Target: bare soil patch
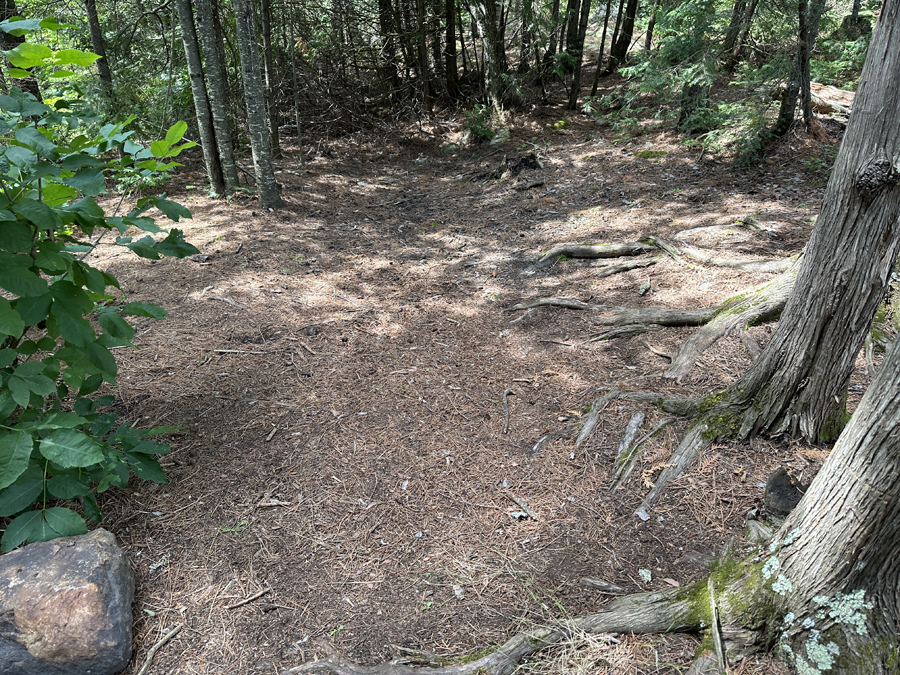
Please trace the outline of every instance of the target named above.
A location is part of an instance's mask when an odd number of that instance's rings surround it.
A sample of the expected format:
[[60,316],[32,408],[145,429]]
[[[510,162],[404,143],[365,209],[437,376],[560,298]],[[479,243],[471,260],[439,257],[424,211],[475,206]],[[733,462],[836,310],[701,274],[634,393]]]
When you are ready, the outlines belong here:
[[[687,584],[702,577],[727,541],[742,548],[744,513],[762,499],[765,477],[779,463],[808,478],[821,461],[823,450],[777,441],[717,445],[668,489],[646,524],[632,514],[686,427],[681,421],[645,445],[637,468],[620,489],[608,492],[616,448],[631,414],[645,409],[647,430],[662,414],[639,402],[613,401],[590,440],[576,449],[571,435],[534,452],[539,437],[577,422],[605,386],[699,396],[723,387],[748,367],[751,358],[738,336],[728,336],[702,357],[682,387],[659,377],[669,363],[646,346],[671,354],[692,331],[678,327],[606,342],[586,342],[598,329],[587,312],[542,307],[524,318],[504,310],[523,300],[550,295],[617,305],[703,308],[774,276],[664,260],[655,266],[596,280],[593,273],[609,261],[563,261],[534,272],[536,259],[555,244],[631,241],[700,227],[695,244],[734,254],[782,257],[801,252],[824,191],[824,177],[809,157],[821,156],[823,142],[792,135],[765,164],[740,169],[701,155],[670,131],[651,131],[627,138],[580,114],[550,108],[511,120],[512,139],[499,151],[482,145],[443,155],[439,150],[462,131],[453,118],[389,137],[350,135],[324,143],[314,160],[301,167],[296,150],[278,162],[287,208],[264,214],[248,196],[215,202],[187,187],[201,179],[185,170],[169,188],[193,213],[186,235],[209,259],[148,262],[101,245],[93,262],[117,274],[129,300],[157,302],[170,312],[168,319],[138,324],[136,350],[120,350],[118,404],[126,422],[184,427],[169,439],[168,486],[137,482],[101,496],[106,522],[130,555],[137,576],[135,673],[152,645],[178,622],[186,628],[156,655],[152,673],[275,673],[315,657],[321,640],[362,663],[393,658],[398,646],[452,657],[478,651],[535,622],[598,610],[606,596],[579,585],[580,577],[600,577],[630,592]],[[692,637],[623,637],[583,673],[674,673],[689,664],[698,643]],[[538,150],[542,166],[495,177],[505,154],[508,167]],[[734,672],[783,672],[762,660]],[[537,518],[518,519],[513,496],[525,502]],[[504,391],[510,390],[508,433],[504,433]],[[734,224],[754,213],[759,229]],[[773,326],[751,329],[764,344]]]

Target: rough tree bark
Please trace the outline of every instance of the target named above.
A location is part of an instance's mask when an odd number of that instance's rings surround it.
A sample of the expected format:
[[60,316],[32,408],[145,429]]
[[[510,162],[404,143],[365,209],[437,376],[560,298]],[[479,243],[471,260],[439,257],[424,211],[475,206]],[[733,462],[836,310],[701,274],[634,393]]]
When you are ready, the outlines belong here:
[[801,435],[811,443],[835,437],[846,420],[844,398],[855,361],[886,289],[900,246],[898,215],[900,211],[900,50],[900,20],[897,16],[898,0],[888,0],[869,50],[854,103],[853,112],[826,190],[823,205],[792,294],[772,339],[757,363],[724,395],[730,405],[747,410],[739,415],[738,436],[744,438],[760,431]]
[[213,195],[222,196],[227,192],[219,156],[213,124],[193,15],[191,0],[177,0],[176,4],[181,28],[182,41],[184,46],[191,88],[196,114],[202,150],[210,184],[210,190]]
[[208,0],[193,0],[197,13],[198,38],[204,55],[207,76],[206,80],[210,114],[224,182],[225,193],[229,194],[240,184],[235,160],[230,128],[228,123],[226,86],[227,82],[224,65],[219,52],[220,44],[216,37],[216,31],[212,3]]
[[97,11],[96,0],[84,0],[93,52],[100,56],[96,63],[99,77],[101,94],[105,104],[109,106],[113,106],[113,82],[106,51],[105,41],[100,24]]
[[621,29],[615,41],[611,47],[608,70],[612,70],[625,61],[628,50],[631,45],[638,8],[638,0],[628,0],[622,20],[622,24]]
[[591,0],[582,0],[579,19],[574,44],[570,45],[569,50],[575,61],[573,79],[567,109],[572,110],[576,109],[581,87],[581,81],[583,66],[583,56],[586,33],[587,31],[591,5]]
[[274,166],[269,138],[259,56],[257,48],[256,29],[251,0],[234,0],[236,35],[241,58],[241,68],[247,117],[259,202],[263,208],[280,208],[283,203],[274,173]]

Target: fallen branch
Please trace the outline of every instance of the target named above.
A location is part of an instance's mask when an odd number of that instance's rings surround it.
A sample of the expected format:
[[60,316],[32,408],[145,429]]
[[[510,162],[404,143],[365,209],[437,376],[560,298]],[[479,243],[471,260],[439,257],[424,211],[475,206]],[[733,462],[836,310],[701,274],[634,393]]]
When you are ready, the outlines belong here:
[[509,410],[508,397],[510,394],[515,395],[514,391],[510,389],[506,389],[503,394],[504,423],[501,433],[504,434],[508,433],[509,427],[509,417],[510,415]]
[[620,444],[616,459],[614,463],[614,475],[609,489],[610,493],[617,489],[629,476],[634,466],[641,447],[646,441],[654,437],[665,427],[673,422],[674,418],[667,418],[657,422],[651,430],[636,442],[632,442],[634,438],[629,439],[629,443],[624,442],[628,439],[628,434],[626,429],[626,437]]
[[600,414],[615,397],[619,394],[618,390],[611,390],[593,402],[583,424],[582,429],[577,438],[575,443],[576,447],[580,446],[591,434],[598,423]]
[[235,603],[226,606],[225,609],[235,609],[247,604],[257,599],[270,592],[271,588],[267,588],[253,595],[243,599]]
[[162,638],[149,649],[144,664],[136,674],[137,675],[145,675],[148,671],[155,655],[158,651],[181,631],[184,625],[183,623],[180,623],[173,628]]
[[709,322],[722,307],[716,307],[698,310],[673,310],[655,307],[645,308],[634,308],[587,303],[576,299],[551,297],[541,298],[525,303],[520,303],[507,310],[512,311],[542,307],[559,307],[577,310],[595,311],[606,315],[593,321],[598,325],[653,324],[665,326],[698,326]]

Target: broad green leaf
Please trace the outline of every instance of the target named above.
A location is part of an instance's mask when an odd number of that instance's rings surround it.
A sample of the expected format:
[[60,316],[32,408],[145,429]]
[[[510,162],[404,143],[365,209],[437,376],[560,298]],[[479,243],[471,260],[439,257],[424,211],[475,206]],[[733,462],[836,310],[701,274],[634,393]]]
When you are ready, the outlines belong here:
[[27,540],[34,541],[39,540],[38,538],[42,521],[42,512],[39,510],[24,513],[15,518],[7,527],[0,541],[0,548],[4,553],[12,550]]
[[53,379],[44,374],[40,374],[21,378],[26,384],[31,392],[44,397],[55,393],[56,389],[56,385]]
[[23,428],[39,430],[66,429],[74,428],[83,424],[87,423],[88,420],[72,412],[64,412],[55,412],[23,425],[16,425]]
[[16,481],[27,469],[33,448],[33,438],[30,434],[19,431],[12,431],[0,434],[0,489],[6,488]]
[[58,156],[57,148],[55,144],[37,129],[29,127],[16,128],[15,137],[18,142],[32,150],[39,155],[51,159],[56,159]]
[[76,74],[74,71],[62,69],[63,70],[57,70],[49,74],[48,77],[51,79],[66,79],[70,78]]
[[85,495],[82,503],[82,507],[85,514],[90,520],[96,523],[102,522],[103,517],[97,502],[96,497],[92,492]]
[[117,373],[117,367],[115,359],[110,351],[100,343],[95,341],[88,345],[86,351],[86,355],[92,365],[101,371],[107,381],[113,382]]
[[30,68],[36,66],[45,65],[53,55],[53,51],[47,46],[30,42],[24,42],[13,49],[3,52],[11,63],[18,68]]
[[0,287],[18,296],[38,296],[47,292],[47,282],[28,268],[32,263],[32,259],[26,255],[19,255],[3,251],[0,254]]
[[63,474],[56,474],[47,483],[48,492],[56,498],[70,500],[78,497],[82,497],[92,492],[91,488],[86,480],[77,478],[74,476]]
[[[159,140],[151,143],[150,150],[154,157],[166,157],[171,146],[172,145],[165,141]],[[137,166],[144,168],[150,168],[151,170],[156,167],[143,167],[141,163]]]
[[128,451],[131,453],[137,453],[151,455],[155,455],[168,454],[171,450],[170,446],[167,444],[154,441],[143,440]]
[[111,336],[128,344],[134,336],[134,330],[116,311],[106,311],[99,314],[99,322],[104,331]]
[[40,20],[40,27],[48,30],[55,31],[66,28],[74,29],[78,26],[68,23],[59,23],[55,17],[48,17]]
[[37,345],[40,350],[45,351],[53,351],[56,347],[56,342],[52,339],[48,337],[44,337],[37,341]]
[[56,300],[51,307],[48,323],[48,330],[52,333],[61,336],[69,343],[78,347],[85,347],[96,339],[95,333],[89,322],[81,316],[70,313],[62,303]]
[[77,467],[88,467],[103,460],[103,454],[99,445],[88,435],[71,429],[58,429],[52,431],[44,438],[39,441],[40,454],[64,468]]
[[13,252],[22,253],[28,253],[33,245],[32,235],[34,230],[23,222],[6,221],[0,223],[0,249]]
[[181,231],[177,229],[172,229],[166,238],[156,244],[155,249],[162,255],[181,258],[191,255],[198,254],[199,250],[191,244],[186,242]]
[[[8,300],[4,298],[0,297],[0,335],[8,335],[17,338],[23,334],[26,325],[19,313],[13,309]],[[16,303],[21,302],[21,299]]]
[[73,188],[66,185],[54,182],[46,184],[42,191],[42,201],[47,205],[52,207],[61,206],[78,196],[78,192]]
[[7,418],[18,407],[8,389],[0,388],[0,420]]
[[[15,301],[15,310],[21,318],[25,325],[30,326],[36,325],[45,319],[48,315],[52,301],[52,296],[48,292],[40,296],[22,297]],[[2,303],[0,303],[0,316],[2,316]],[[2,331],[2,319],[0,319],[0,331]]]
[[88,530],[84,519],[76,513],[70,509],[62,507],[53,507],[44,510],[44,520],[45,526],[42,532],[42,541],[48,541],[61,536],[72,536],[86,534]]
[[153,204],[170,219],[177,222],[181,217],[192,218],[190,211],[182,205],[172,201],[159,197],[153,199]]
[[122,314],[127,315],[132,315],[160,319],[164,318],[168,315],[167,311],[160,307],[150,303],[134,302],[126,303],[121,306]]
[[[161,434],[166,434],[180,431],[185,427],[175,426],[163,426],[159,427],[155,427],[150,429],[139,429],[141,438],[145,438]],[[162,444],[166,446],[165,451],[157,451],[157,454],[166,454],[172,450],[167,444]]]
[[59,229],[63,225],[62,221],[57,213],[46,205],[41,202],[25,198],[20,201],[12,205],[12,210],[41,229]]
[[171,146],[179,142],[183,137],[187,130],[188,126],[185,121],[178,121],[170,127],[166,134],[165,141]]
[[20,146],[8,146],[5,151],[4,156],[11,164],[17,167],[24,172],[29,172],[35,167],[38,161],[38,156],[30,149]]
[[8,366],[16,360],[17,356],[17,350],[8,348],[3,348],[5,349],[0,349],[0,368],[4,368]]
[[17,36],[21,36],[39,28],[41,21],[34,19],[25,19],[21,17],[13,17],[0,23],[0,29],[7,33]]
[[18,345],[15,350],[19,355],[29,356],[35,354],[38,350],[37,343],[31,340],[25,340]]
[[106,192],[103,172],[99,169],[95,168],[85,168],[80,170],[72,176],[67,178],[61,179],[63,183],[78,190],[84,195],[92,197]]
[[44,472],[39,464],[35,461],[31,461],[24,472],[19,476],[17,480],[8,487],[0,491],[0,517],[8,517],[23,510],[32,504],[43,492],[44,484]]
[[101,375],[97,374],[93,374],[85,379],[83,385],[81,385],[78,391],[80,396],[86,396],[95,392],[102,386],[103,380]]
[[[183,151],[197,146],[197,143],[190,141],[192,142],[187,142],[178,146],[175,146],[169,149],[166,156],[169,157],[176,157]],[[166,168],[169,168],[182,165],[175,162],[171,162],[166,165]]]
[[34,116],[39,116],[51,111],[50,107],[35,100],[27,100],[22,102],[21,107],[21,113],[23,117]]
[[15,375],[23,379],[43,373],[45,368],[44,364],[39,361],[27,361],[17,366],[14,372]]
[[158,461],[147,455],[135,453],[126,453],[126,457],[133,471],[139,478],[159,483],[168,483],[165,472],[161,467]]
[[22,379],[13,376],[8,379],[7,386],[9,391],[14,401],[20,406],[24,408],[29,405],[31,398],[31,390],[27,383]]
[[84,290],[71,282],[66,280],[59,280],[50,285],[50,292],[56,300],[65,304],[68,311],[80,314],[85,314],[93,310],[94,305]]
[[107,162],[85,153],[77,153],[66,156],[60,163],[60,167],[66,170],[73,171],[85,167],[102,167],[107,165]]
[[119,461],[104,467],[109,473],[101,479],[97,488],[97,492],[101,493],[108,489],[110,486],[123,487],[127,484],[130,477],[130,470],[126,461]]
[[71,262],[71,257],[60,253],[64,249],[64,245],[55,241],[44,241],[39,244],[37,253],[35,256],[35,264],[44,272],[48,274],[58,274],[68,270]]
[[75,49],[64,49],[58,51],[54,54],[57,65],[67,65],[72,64],[85,67],[89,66],[99,59],[99,55],[93,53]]
[[106,286],[106,281],[101,271],[85,263],[76,260],[73,265],[74,278],[73,281],[86,287],[93,292],[101,294],[105,292]]
[[10,77],[23,79],[32,76],[33,74],[32,72],[18,68],[11,67],[7,72]]
[[155,249],[156,242],[150,236],[146,236],[136,241],[131,241],[131,238],[117,238],[117,243],[125,243],[130,250],[140,257],[153,260],[157,260],[162,257]]

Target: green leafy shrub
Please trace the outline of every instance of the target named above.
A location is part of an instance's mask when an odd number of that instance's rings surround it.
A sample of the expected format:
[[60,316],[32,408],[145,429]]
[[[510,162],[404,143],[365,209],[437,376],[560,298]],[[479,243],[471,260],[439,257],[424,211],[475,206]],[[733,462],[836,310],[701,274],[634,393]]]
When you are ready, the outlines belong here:
[[465,125],[468,131],[470,139],[476,142],[482,142],[489,141],[494,137],[495,133],[492,124],[492,116],[491,109],[487,106],[483,104],[478,104],[472,110],[465,113],[466,121]]
[[[60,504],[79,500],[85,516],[98,523],[102,518],[95,494],[126,483],[132,471],[141,478],[165,483],[165,475],[155,456],[170,451],[167,445],[147,439],[172,428],[143,430],[116,423],[116,414],[103,410],[112,403],[112,396],[91,397],[105,383],[115,383],[117,368],[110,347],[130,346],[135,331],[123,316],[163,318],[166,312],[153,304],[118,301],[107,289],[120,287],[115,277],[81,260],[96,245],[98,232],[118,231],[115,242],[148,259],[197,253],[176,228],[166,232],[147,214],[154,206],[174,222],[191,215],[183,206],[160,197],[143,197],[125,217],[107,217],[94,198],[106,191],[106,177],[132,167],[151,176],[175,166],[169,161],[190,144],[179,144],[185,128],[182,122],[171,128],[165,140],[146,149],[129,142],[128,122],[97,127],[96,116],[83,101],[45,93],[44,103],[12,86],[8,95],[0,95],[0,517],[13,517],[0,540],[3,552],[27,542],[87,532],[83,516]],[[97,56],[76,50],[57,51],[27,42],[5,53],[12,65],[6,77],[23,77],[23,68],[42,70],[44,81],[66,78],[66,67],[90,64]],[[21,34],[55,25],[48,22],[12,20],[0,23],[0,30]],[[135,230],[148,233],[139,237],[129,236]]]

